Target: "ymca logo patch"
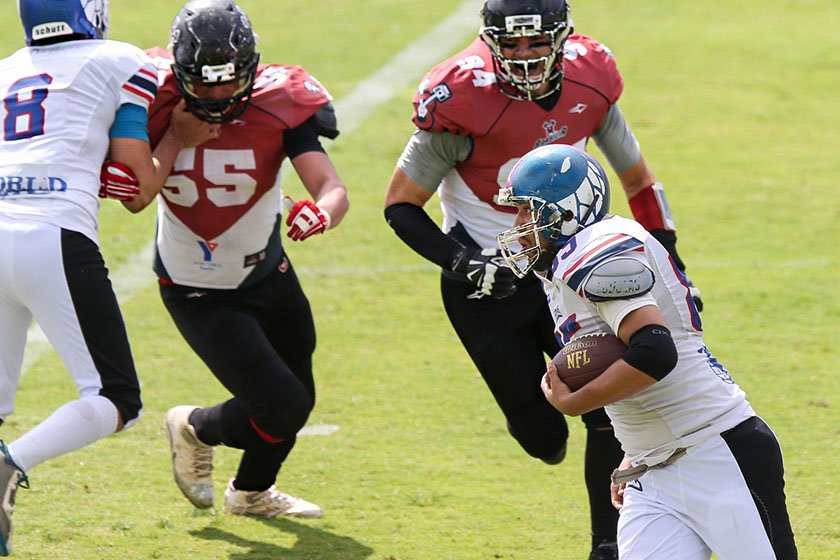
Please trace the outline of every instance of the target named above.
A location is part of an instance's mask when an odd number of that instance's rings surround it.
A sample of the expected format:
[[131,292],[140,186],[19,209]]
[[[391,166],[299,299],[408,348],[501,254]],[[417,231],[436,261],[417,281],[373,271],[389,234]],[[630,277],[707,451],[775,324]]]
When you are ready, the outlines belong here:
[[212,262],[212,254],[218,246],[218,243],[213,242],[205,240],[199,240],[198,243],[203,252],[203,257],[205,262]]

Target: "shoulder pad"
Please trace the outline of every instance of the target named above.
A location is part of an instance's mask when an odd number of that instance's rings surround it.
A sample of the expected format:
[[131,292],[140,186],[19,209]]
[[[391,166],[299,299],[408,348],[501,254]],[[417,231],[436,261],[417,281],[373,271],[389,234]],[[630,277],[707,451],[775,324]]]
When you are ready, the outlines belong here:
[[639,260],[628,258],[616,258],[599,265],[591,272],[583,287],[586,297],[593,302],[600,302],[617,299],[634,298],[648,293],[653,287],[655,280],[652,270]]
[[326,137],[330,139],[334,139],[339,135],[339,131],[337,127],[337,120],[334,108],[332,103],[328,102],[318,110],[312,118],[312,123],[318,135]]
[[480,136],[495,123],[499,114],[510,104],[510,99],[503,95],[497,85],[492,58],[488,47],[477,37],[471,45],[433,68],[422,80],[413,99],[414,110],[412,121],[420,129],[432,132],[449,132],[465,136]]
[[564,78],[583,84],[601,93],[612,104],[616,103],[623,90],[623,80],[611,51],[607,47],[591,37],[578,34],[574,34],[569,37],[564,46]]
[[332,98],[328,91],[312,76],[301,67],[273,64],[265,66],[260,65],[254,82],[251,104],[258,107],[264,112],[283,122],[286,128],[295,128],[314,117],[319,110],[330,102]]

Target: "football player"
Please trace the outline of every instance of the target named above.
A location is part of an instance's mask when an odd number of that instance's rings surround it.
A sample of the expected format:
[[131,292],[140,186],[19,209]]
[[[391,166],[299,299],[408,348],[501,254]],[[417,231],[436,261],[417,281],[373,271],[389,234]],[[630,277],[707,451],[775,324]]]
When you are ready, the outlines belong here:
[[700,318],[686,278],[662,244],[636,221],[609,215],[610,192],[607,176],[595,159],[574,147],[555,145],[536,148],[518,161],[497,201],[517,209],[514,227],[497,236],[505,260],[520,278],[533,270],[545,286],[564,342],[589,334],[616,334],[628,347],[625,354],[596,379],[573,392],[561,381],[553,364],[549,364],[541,385],[546,398],[560,413],[577,416],[605,406],[626,455],[613,476],[612,496],[621,513],[618,528],[619,557],[623,560],[708,560],[714,552],[719,558],[792,560],[798,556],[785,502],[782,452],[773,432],[756,414],[729,373],[704,344]]
[[[609,49],[595,39],[574,32],[566,0],[486,0],[482,10],[483,25],[478,38],[464,50],[433,68],[423,79],[414,100],[413,121],[417,128],[405,147],[389,184],[384,211],[389,224],[407,245],[442,268],[441,293],[451,323],[505,415],[510,433],[529,454],[553,465],[564,458],[568,429],[563,416],[546,404],[538,388],[547,354],[552,357],[559,349],[541,286],[531,275],[518,281],[498,256],[495,236],[513,223],[514,213],[494,200],[500,187],[517,159],[534,147],[559,143],[585,147],[592,137],[616,170],[636,218],[668,248],[679,268],[685,268],[676,251],[676,236],[664,192],[647,165],[617,103],[624,84]],[[583,417],[587,430],[586,475],[592,518],[592,560],[615,557],[616,515],[600,482],[610,473],[606,466],[621,454],[604,411],[593,411]],[[429,217],[423,207],[437,190],[443,213],[442,231]]]
[[123,321],[97,242],[99,195],[123,196],[119,181],[100,187],[99,174],[108,151],[123,162],[132,178],[127,188],[138,201],[150,200],[163,181],[180,149],[211,137],[209,124],[193,125],[177,115],[152,158],[147,133],[147,111],[157,92],[156,69],[144,53],[132,45],[106,40],[109,19],[106,0],[20,0],[18,5],[27,47],[0,61],[0,119],[3,125],[0,145],[0,287],[0,423],[13,412],[27,331],[34,316],[74,379],[80,398],[64,404],[44,421],[8,445],[0,440],[0,557],[10,554],[11,518],[18,486],[28,485],[27,472],[43,462],[86,445],[134,423],[141,413],[140,389]]
[[[260,63],[256,36],[247,15],[231,0],[196,0],[185,3],[171,25],[169,52],[157,48],[149,51],[158,65],[160,89],[150,112],[150,133],[153,145],[161,141],[180,102],[194,118],[220,127],[219,137],[180,154],[159,198],[155,271],[159,278],[161,296],[181,334],[233,397],[212,406],[181,405],[168,410],[164,422],[172,450],[174,480],[195,508],[213,507],[212,455],[214,446],[223,445],[244,450],[238,470],[225,489],[222,512],[241,515],[318,517],[324,514],[320,506],[277,490],[274,486],[279,470],[295,444],[297,432],[304,426],[316,400],[311,358],[315,347],[315,328],[310,306],[280,239],[282,206],[287,206],[288,237],[299,242],[338,226],[349,206],[346,189],[318,138],[334,138],[339,134],[329,92],[301,67]],[[278,184],[280,166],[288,157],[313,200],[284,201]]]

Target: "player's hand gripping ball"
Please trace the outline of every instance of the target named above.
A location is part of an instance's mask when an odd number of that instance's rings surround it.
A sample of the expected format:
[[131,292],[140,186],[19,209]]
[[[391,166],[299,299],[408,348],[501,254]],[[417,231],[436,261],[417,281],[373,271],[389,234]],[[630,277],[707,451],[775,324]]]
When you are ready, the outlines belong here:
[[616,336],[611,334],[590,334],[575,338],[561,349],[552,360],[556,368],[559,377],[572,391],[576,391],[602,374],[606,369],[623,356],[628,347]]

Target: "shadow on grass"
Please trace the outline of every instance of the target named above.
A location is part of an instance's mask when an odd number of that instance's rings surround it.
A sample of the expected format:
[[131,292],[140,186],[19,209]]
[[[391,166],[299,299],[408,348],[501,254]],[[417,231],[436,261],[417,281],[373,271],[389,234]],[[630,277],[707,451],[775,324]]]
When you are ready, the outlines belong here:
[[259,519],[258,520],[278,530],[296,535],[297,539],[293,546],[287,547],[267,542],[249,540],[229,532],[212,527],[208,527],[190,532],[193,536],[207,540],[224,541],[249,550],[232,553],[227,557],[231,560],[265,560],[274,559],[297,560],[365,560],[372,555],[373,550],[349,537],[339,535],[285,518]]

